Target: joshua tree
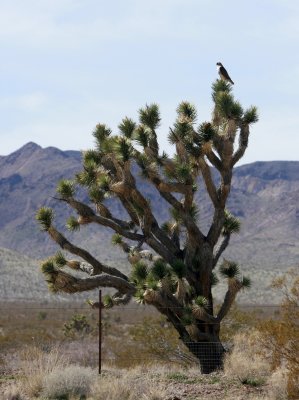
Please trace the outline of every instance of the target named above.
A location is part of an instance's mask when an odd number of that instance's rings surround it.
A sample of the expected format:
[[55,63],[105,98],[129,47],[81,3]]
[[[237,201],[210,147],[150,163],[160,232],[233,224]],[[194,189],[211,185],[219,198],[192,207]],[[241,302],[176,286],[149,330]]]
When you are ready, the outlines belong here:
[[[212,286],[216,284],[215,267],[229,243],[231,235],[239,231],[240,223],[225,207],[230,191],[233,168],[243,155],[247,147],[250,125],[258,120],[256,106],[244,111],[231,93],[231,85],[219,79],[212,86],[212,95],[214,106],[211,122],[203,122],[196,128],[197,111],[193,105],[185,101],[179,104],[177,111],[178,116],[169,133],[169,142],[176,148],[173,158],[159,151],[156,130],[160,122],[159,108],[156,104],[148,105],[139,110],[139,124],[126,116],[119,125],[120,134],[115,137],[106,125],[98,124],[93,132],[97,148],[83,152],[83,170],[72,180],[61,180],[57,186],[58,199],[67,203],[78,214],[78,218],[72,217],[67,221],[67,227],[71,230],[79,229],[82,225],[94,223],[110,228],[113,232],[112,241],[126,252],[132,268],[129,276],[114,267],[105,265],[87,251],[74,245],[53,225],[54,214],[51,209],[43,207],[36,213],[42,228],[64,251],[78,256],[76,260],[69,260],[60,252],[43,263],[42,268],[51,291],[71,293],[86,291],[100,287],[115,288],[115,293],[104,298],[104,306],[108,308],[121,304],[126,304],[134,297],[137,302],[152,305],[172,323],[182,341],[199,360],[202,372],[209,373],[222,366],[223,355],[225,351],[219,337],[221,322],[228,312],[238,292],[251,285],[249,279],[240,276],[239,267],[235,262],[224,260],[220,268],[222,277],[227,279],[227,291],[224,299],[216,311],[212,295]],[[170,207],[169,221],[158,221],[150,202],[140,190],[136,178],[138,170]],[[210,199],[213,217],[208,233],[204,234],[198,221],[198,210],[194,200],[200,174]],[[128,219],[113,215],[105,198],[118,197]],[[78,200],[76,190],[79,185],[88,191],[90,203],[86,204]],[[89,277],[82,279],[74,276],[64,266],[87,273]]]

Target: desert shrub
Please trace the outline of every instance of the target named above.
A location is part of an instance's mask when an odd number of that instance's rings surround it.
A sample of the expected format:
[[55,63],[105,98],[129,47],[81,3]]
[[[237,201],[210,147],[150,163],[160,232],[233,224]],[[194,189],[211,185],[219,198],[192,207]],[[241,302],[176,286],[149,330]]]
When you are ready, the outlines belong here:
[[226,375],[232,377],[237,377],[243,384],[251,384],[252,386],[256,386],[262,384],[270,374],[270,369],[268,360],[265,358],[260,345],[260,339],[259,332],[255,330],[251,330],[250,332],[245,332],[237,334],[234,338],[234,346],[231,352],[225,358],[224,370]]
[[23,388],[26,394],[33,398],[39,395],[43,387],[43,383],[44,377],[49,375],[52,371],[58,368],[63,369],[68,363],[68,359],[60,353],[59,348],[54,348],[47,352],[43,351],[36,347],[27,347],[23,351],[21,355],[21,373],[24,375]]
[[137,367],[138,368],[127,370],[119,370],[115,376],[103,376],[97,379],[92,389],[91,399],[104,400],[163,400],[166,398],[166,394],[165,390],[156,380],[151,378],[151,369],[147,369],[147,374],[144,370]]
[[68,323],[65,323],[63,328],[63,332],[66,337],[75,338],[77,337],[82,338],[88,334],[92,332],[92,328],[85,315],[81,314],[75,314]]
[[42,396],[48,399],[56,399],[67,400],[71,397],[80,398],[85,397],[90,393],[91,387],[96,375],[96,372],[90,368],[73,365],[70,365],[62,369],[60,368],[53,369],[49,374],[44,376],[43,383]]
[[259,323],[258,328],[261,334],[261,339],[263,347],[270,355],[271,366],[273,370],[280,367],[286,367],[287,379],[287,388],[289,399],[298,399],[299,395],[299,385],[298,381],[299,371],[299,323],[299,275],[297,270],[291,270],[274,281],[272,287],[282,292],[284,296],[280,309],[279,318],[267,320]]

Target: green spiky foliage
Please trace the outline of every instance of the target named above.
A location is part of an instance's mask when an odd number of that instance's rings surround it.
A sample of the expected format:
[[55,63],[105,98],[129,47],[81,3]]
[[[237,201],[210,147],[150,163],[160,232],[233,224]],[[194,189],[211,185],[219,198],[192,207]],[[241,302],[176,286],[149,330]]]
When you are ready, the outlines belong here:
[[66,228],[70,231],[72,232],[80,230],[80,225],[77,219],[73,216],[72,216],[68,218],[66,222]]
[[121,133],[127,138],[132,138],[133,133],[136,127],[136,123],[131,119],[127,117],[125,117],[119,125],[118,127]]
[[184,101],[180,103],[176,110],[179,116],[184,118],[188,121],[194,123],[196,122],[197,116],[197,112],[196,107],[192,104],[186,101]]
[[219,92],[216,97],[216,107],[219,112],[221,116],[227,119],[234,119],[239,120],[241,119],[243,114],[243,110],[239,102],[235,101],[233,97],[230,93],[226,92]]
[[95,204],[99,204],[100,203],[104,200],[105,196],[105,192],[98,187],[99,186],[93,185],[95,186],[91,186],[88,193],[90,198]]
[[116,143],[115,142],[114,152],[118,160],[125,162],[130,160],[131,156],[132,156],[133,148],[130,141],[127,137],[119,137]]
[[101,191],[105,192],[109,192],[110,191],[111,179],[108,175],[101,175],[98,179],[97,181],[98,187]]
[[136,303],[141,304],[145,304],[144,295],[144,289],[142,288],[138,288],[135,293],[134,296]]
[[212,98],[215,103],[216,103],[217,95],[218,97],[219,93],[225,92],[226,93],[230,93],[232,89],[232,88],[231,84],[223,80],[219,79],[220,80],[216,80],[212,85]]
[[184,313],[181,319],[182,324],[185,326],[189,326],[193,324],[194,322],[194,318],[192,314],[192,310],[190,306],[184,308]]
[[42,207],[37,211],[36,215],[36,219],[39,223],[42,231],[48,231],[51,226],[52,222],[54,218],[54,211],[50,208],[46,207]]
[[185,263],[181,260],[177,259],[176,261],[171,264],[171,268],[176,276],[180,279],[184,278],[186,275],[186,267]]
[[253,106],[252,106],[247,110],[245,111],[243,119],[243,122],[247,124],[252,124],[258,122],[258,114],[257,107]]
[[180,140],[184,142],[191,142],[193,139],[193,134],[194,132],[192,124],[188,121],[181,120],[177,120],[174,125],[174,129],[170,129],[170,134],[169,132],[168,139],[170,144],[175,144]]
[[102,150],[102,145],[111,134],[112,132],[110,128],[105,124],[100,124],[96,125],[93,135],[95,139],[97,148],[100,150]]
[[53,259],[49,259],[45,261],[41,264],[41,270],[44,274],[49,275],[50,275],[56,272],[55,268],[55,264]]
[[154,104],[147,105],[143,108],[139,109],[139,117],[140,123],[148,127],[152,130],[156,130],[157,129],[159,125],[161,120],[160,116],[159,107],[157,104],[153,103]]
[[159,282],[156,277],[149,273],[146,279],[145,284],[146,288],[154,290],[158,290],[159,288]]
[[133,265],[133,267],[131,275],[131,279],[132,281],[137,283],[138,284],[143,283],[146,279],[148,275],[148,269],[147,264],[142,261],[139,261]]
[[112,297],[108,294],[107,294],[103,296],[103,300],[102,300],[104,307],[108,309],[113,307],[114,304],[113,301]]
[[251,286],[251,279],[248,277],[243,276],[241,281],[242,285],[243,288],[245,289],[249,289]]
[[222,231],[223,235],[226,235],[240,232],[241,223],[239,219],[234,216],[227,210],[225,210],[225,218]]
[[135,130],[133,134],[133,138],[137,143],[138,144],[143,147],[148,147],[151,131],[150,133],[150,129],[143,125],[139,125]]
[[225,259],[221,265],[219,270],[222,276],[226,278],[235,278],[239,276],[240,270],[238,264],[234,262],[226,260]]
[[212,140],[216,134],[216,132],[214,128],[211,123],[207,122],[203,122],[205,123],[200,124],[198,128],[198,135],[199,136],[195,137],[195,140],[198,145],[202,145]]
[[62,198],[66,199],[70,198],[74,196],[75,192],[74,182],[70,180],[66,180],[64,179],[59,182],[57,186],[57,193],[59,193],[60,194]]
[[197,306],[202,307],[204,308],[208,306],[209,302],[208,302],[207,298],[206,298],[203,296],[198,296],[194,301]]
[[160,259],[156,261],[155,261],[151,269],[151,275],[158,280],[160,280],[162,279],[169,274],[169,271],[167,265],[164,260]]
[[102,157],[101,153],[99,151],[92,149],[88,149],[90,150],[87,150],[82,153],[83,159],[83,164],[86,165],[93,163],[94,165],[98,165],[101,163]]
[[121,245],[123,242],[123,237],[119,234],[117,233],[113,235],[111,239],[111,243],[114,245]]
[[60,251],[56,253],[53,258],[54,261],[57,266],[57,267],[61,268],[66,265],[66,261],[67,262],[62,252],[61,253]]

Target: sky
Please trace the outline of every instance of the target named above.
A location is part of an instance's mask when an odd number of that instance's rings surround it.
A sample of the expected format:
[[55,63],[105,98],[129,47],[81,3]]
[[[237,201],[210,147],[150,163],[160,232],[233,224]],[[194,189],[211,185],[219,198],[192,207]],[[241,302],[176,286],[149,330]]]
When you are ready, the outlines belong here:
[[162,121],[158,134],[161,148],[168,153],[172,151],[167,139],[169,128],[174,123],[177,105],[184,99],[196,105],[198,112],[198,123],[209,120],[212,111],[211,86],[217,77],[216,62],[221,61],[235,82],[233,93],[245,108],[255,105],[259,108],[260,121],[252,126],[249,147],[240,164],[264,160],[299,160],[299,1],[293,0],[212,0],[0,0],[0,34],[1,52],[0,75],[0,155],[7,155],[31,140],[43,147],[54,146],[64,150],[84,150],[93,147],[92,131],[97,123],[106,123],[118,134],[118,125],[126,115],[137,121],[139,108],[154,102],[160,105]]

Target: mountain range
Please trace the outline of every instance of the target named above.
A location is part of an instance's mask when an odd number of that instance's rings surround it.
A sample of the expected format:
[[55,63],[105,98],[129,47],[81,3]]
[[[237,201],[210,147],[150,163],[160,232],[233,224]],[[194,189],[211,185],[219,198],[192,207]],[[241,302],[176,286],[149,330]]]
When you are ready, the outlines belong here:
[[[242,221],[241,233],[232,238],[231,243],[225,254],[226,258],[237,260],[245,270],[258,271],[280,271],[299,264],[299,161],[274,161],[270,162],[257,162],[237,167],[234,172],[233,182],[227,208]],[[66,205],[54,199],[56,186],[61,178],[71,178],[81,170],[81,153],[77,151],[62,151],[54,147],[43,148],[31,142],[9,155],[0,157],[0,247],[16,251],[32,259],[39,259],[47,257],[57,251],[57,247],[52,243],[46,234],[40,231],[35,219],[36,210],[42,206],[52,207],[55,211],[55,225],[66,232],[64,224],[71,212]],[[64,233],[72,242],[86,248],[104,262],[111,262],[123,269],[127,269],[127,262],[124,254],[110,245],[111,231],[93,226],[84,226],[79,233]],[[169,207],[159,198],[159,194],[145,181],[138,177],[138,184],[149,199],[160,222],[167,220]],[[199,189],[196,195],[196,199],[199,206],[199,223],[202,230],[206,231],[212,216],[211,204],[205,191],[203,183],[199,181]],[[120,205],[114,198],[107,201],[114,215],[123,216]],[[134,168],[137,176],[138,171]]]

